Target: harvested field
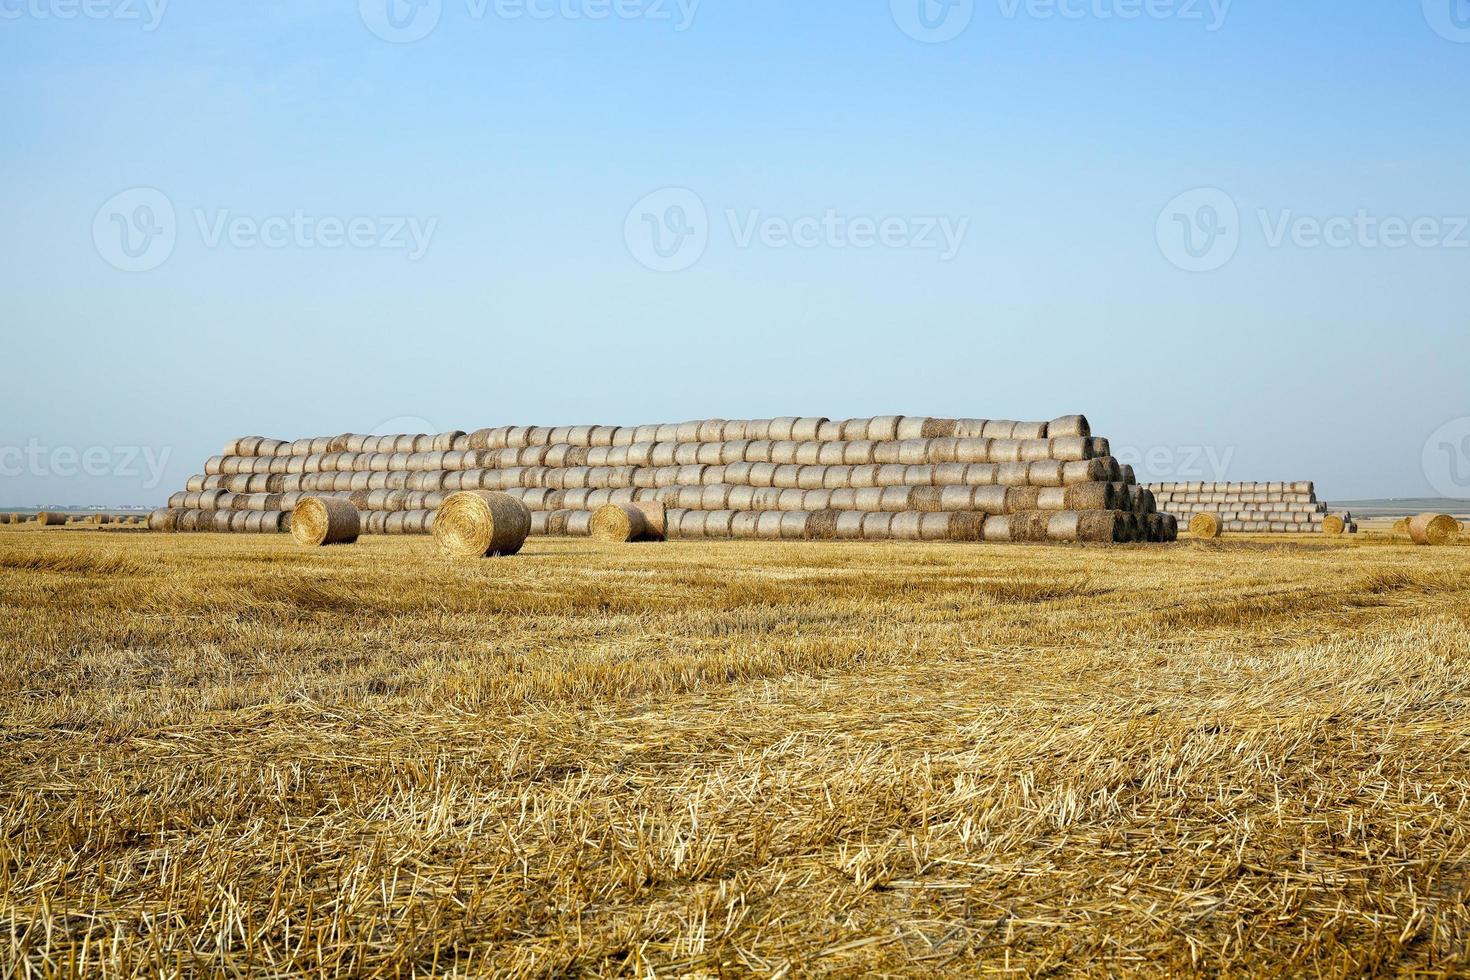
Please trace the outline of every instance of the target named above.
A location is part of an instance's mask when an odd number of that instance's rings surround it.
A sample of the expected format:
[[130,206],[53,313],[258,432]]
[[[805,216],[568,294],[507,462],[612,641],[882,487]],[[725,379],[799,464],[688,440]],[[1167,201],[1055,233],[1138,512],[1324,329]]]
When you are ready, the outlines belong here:
[[441,560],[427,539],[368,537],[351,549],[300,550],[281,538],[0,528],[0,599],[6,624],[0,680],[0,914],[4,961],[18,973],[367,973],[919,975],[1083,972],[1139,975],[1461,973],[1470,936],[1470,585],[1464,548],[1426,549],[1373,536],[1101,548],[875,542],[675,542],[642,548],[533,538],[518,557],[478,564]]

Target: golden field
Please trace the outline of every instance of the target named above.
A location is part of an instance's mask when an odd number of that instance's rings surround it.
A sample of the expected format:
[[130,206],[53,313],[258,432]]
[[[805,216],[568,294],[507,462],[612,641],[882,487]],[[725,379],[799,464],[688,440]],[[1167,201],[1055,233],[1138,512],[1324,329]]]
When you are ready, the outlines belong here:
[[0,961],[12,975],[812,975],[1465,973],[1470,967],[1470,549],[1418,549],[1386,539],[1249,540],[1112,548],[977,545],[700,543],[624,546],[535,539],[516,559],[447,563],[426,539],[366,539],[357,546],[303,552],[284,538],[0,528]]

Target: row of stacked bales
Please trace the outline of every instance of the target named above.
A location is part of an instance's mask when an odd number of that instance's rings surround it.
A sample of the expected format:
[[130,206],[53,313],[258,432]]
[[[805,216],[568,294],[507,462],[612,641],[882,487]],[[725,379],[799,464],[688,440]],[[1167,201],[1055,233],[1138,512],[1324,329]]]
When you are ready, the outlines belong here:
[[289,443],[255,436],[235,440],[150,519],[157,530],[270,533],[289,530],[290,511],[307,496],[349,499],[361,513],[365,534],[428,534],[435,513],[449,495],[462,490],[496,490],[517,497],[532,513],[534,535],[585,536],[594,512],[609,504],[655,504],[666,510],[665,535],[671,538],[1061,541],[1171,541],[1177,536],[1177,521],[1157,510],[1152,493],[1134,484],[1131,470],[1111,458],[1107,439],[1094,437],[1082,415],[1037,422],[890,416],[864,419],[789,418],[634,426],[507,427],[426,435],[317,437]]
[[1174,516],[1185,527],[1198,514],[1213,514],[1219,519],[1221,531],[1268,533],[1322,533],[1328,516],[1328,505],[1318,501],[1313,482],[1170,482],[1147,485],[1160,511]]

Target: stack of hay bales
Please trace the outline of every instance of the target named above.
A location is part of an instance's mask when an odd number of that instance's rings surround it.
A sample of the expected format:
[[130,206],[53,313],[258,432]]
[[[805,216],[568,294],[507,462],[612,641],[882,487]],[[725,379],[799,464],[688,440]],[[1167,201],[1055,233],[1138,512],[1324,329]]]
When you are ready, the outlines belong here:
[[[862,419],[788,418],[629,426],[507,427],[426,435],[320,437],[287,442],[259,437],[235,439],[148,521],[155,530],[282,532],[296,503],[309,496],[344,498],[361,512],[363,534],[428,534],[437,510],[457,491],[493,490],[512,495],[531,511],[531,535],[591,535],[594,513],[609,505],[652,507],[663,519],[659,537],[684,538],[1169,542],[1177,537],[1177,520],[1157,510],[1153,493],[1137,485],[1081,415],[1036,422],[889,416]],[[609,533],[644,535],[617,524]]]
[[1186,526],[1199,514],[1212,514],[1218,517],[1221,532],[1294,533],[1322,533],[1328,510],[1327,505],[1317,500],[1313,482],[1295,482],[1222,483],[1218,482],[1170,482],[1145,485],[1154,497],[1159,510],[1175,517]]

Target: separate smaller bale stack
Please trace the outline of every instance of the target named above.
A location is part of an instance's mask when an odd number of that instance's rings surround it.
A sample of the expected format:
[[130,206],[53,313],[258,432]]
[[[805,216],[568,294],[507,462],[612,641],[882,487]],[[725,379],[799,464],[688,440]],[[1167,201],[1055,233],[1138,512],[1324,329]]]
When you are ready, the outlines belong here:
[[1214,514],[1220,522],[1222,532],[1320,533],[1329,508],[1317,499],[1314,485],[1311,481],[1238,483],[1210,482],[1170,482],[1145,485],[1155,499],[1157,510],[1187,522],[1200,513]]
[[356,542],[361,533],[361,520],[357,509],[348,501],[337,498],[321,497],[307,497],[296,504],[291,516],[291,535],[299,544],[309,547],[318,547],[339,544],[348,544]]
[[520,551],[531,529],[531,513],[521,501],[506,494],[493,491],[460,491],[447,498],[433,519],[433,533],[441,553],[451,557],[478,558],[514,555]]
[[1448,544],[1458,539],[1461,530],[1459,522],[1451,516],[1442,514],[1424,513],[1408,520],[1408,530],[1411,538],[1416,545],[1427,546],[1440,546]]

